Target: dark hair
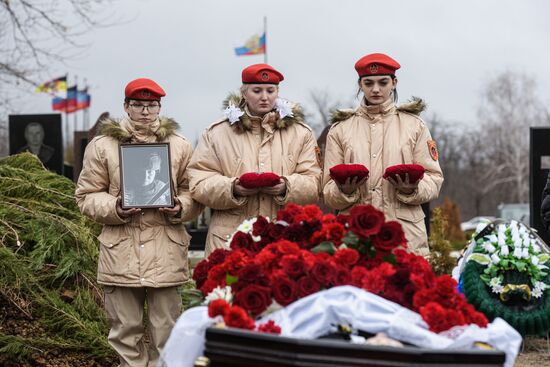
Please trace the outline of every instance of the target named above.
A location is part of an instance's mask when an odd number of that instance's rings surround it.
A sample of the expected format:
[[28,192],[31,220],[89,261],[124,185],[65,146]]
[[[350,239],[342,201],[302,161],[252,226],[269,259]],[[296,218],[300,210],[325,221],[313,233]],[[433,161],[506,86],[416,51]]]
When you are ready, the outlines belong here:
[[[398,92],[396,88],[394,88],[393,91],[393,97],[395,104],[398,100]],[[392,81],[395,80],[396,76],[393,74],[384,74],[382,75],[387,75],[391,77]],[[356,96],[357,99],[362,91],[361,87],[359,87]],[[364,76],[360,77],[359,76],[358,83],[360,85],[362,77]],[[373,76],[375,76],[374,74]]]

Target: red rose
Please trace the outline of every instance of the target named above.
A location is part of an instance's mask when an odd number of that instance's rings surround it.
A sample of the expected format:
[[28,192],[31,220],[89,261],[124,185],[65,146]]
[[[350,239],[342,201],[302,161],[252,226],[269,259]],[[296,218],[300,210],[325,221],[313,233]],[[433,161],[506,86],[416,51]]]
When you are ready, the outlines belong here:
[[239,270],[237,274],[238,281],[232,285],[232,289],[235,291],[241,290],[250,284],[255,284],[267,286],[268,282],[262,271],[262,268],[258,265],[253,263],[249,263]]
[[267,309],[271,303],[271,290],[270,288],[254,284],[250,284],[237,292],[234,297],[234,304],[242,307],[246,310],[250,312],[253,316],[257,316]]
[[253,248],[254,242],[250,234],[239,231],[237,231],[233,236],[232,240],[230,245],[231,249],[241,249],[252,250]]
[[269,320],[268,322],[259,325],[257,330],[260,332],[266,333],[279,334],[281,333],[281,328],[272,321],[274,320]]
[[226,257],[231,251],[222,248],[218,248],[211,253],[208,258],[209,268],[211,268],[215,266],[216,265],[223,263]]
[[384,223],[385,218],[383,213],[371,205],[355,205],[350,211],[349,228],[353,233],[362,238],[367,238],[378,233]]
[[219,315],[224,316],[230,308],[230,306],[225,300],[221,299],[217,299],[209,303],[208,308],[208,313],[209,317],[213,318]]
[[323,286],[328,287],[331,283],[333,278],[333,274],[334,268],[330,262],[325,260],[317,260],[314,264],[311,270],[311,276],[318,282]]
[[284,271],[289,277],[293,278],[297,278],[301,276],[305,272],[306,268],[306,264],[304,260],[300,256],[296,255],[286,255],[281,258],[280,263]]
[[311,294],[318,292],[321,288],[321,284],[311,277],[309,276],[304,276],[298,280],[297,285],[298,283],[298,288],[299,296],[301,297],[305,297]]
[[262,216],[258,216],[256,220],[253,225],[253,229],[252,234],[255,236],[263,236],[267,235],[269,227],[269,223],[267,219],[266,218]]
[[335,273],[333,280],[333,285],[336,286],[350,285],[352,277],[350,272],[347,268],[343,267],[338,267]]
[[379,232],[373,239],[373,244],[376,250],[380,251],[384,253],[390,252],[394,249],[398,247],[406,244],[406,239],[402,227],[400,223],[396,221],[390,221],[383,224]]
[[244,309],[238,306],[232,306],[226,313],[224,317],[224,321],[226,326],[244,329],[254,330],[255,326],[254,321],[248,314]]
[[285,277],[278,277],[274,279],[273,278],[272,283],[273,297],[280,305],[285,306],[295,301],[298,297],[298,289],[297,284],[293,281]]
[[356,264],[359,259],[360,256],[357,250],[349,248],[345,248],[343,249],[337,250],[335,254],[334,255],[334,261],[339,264],[345,267],[349,268],[355,264]]
[[200,289],[204,283],[207,279],[209,266],[208,261],[207,259],[200,261],[194,269],[193,268],[193,273],[192,277],[195,282],[198,289]]

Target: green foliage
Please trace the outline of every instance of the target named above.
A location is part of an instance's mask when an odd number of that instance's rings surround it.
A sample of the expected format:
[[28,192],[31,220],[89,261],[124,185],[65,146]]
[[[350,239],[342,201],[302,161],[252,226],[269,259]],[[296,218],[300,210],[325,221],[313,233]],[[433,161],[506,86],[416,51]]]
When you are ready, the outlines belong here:
[[33,351],[45,352],[57,349],[86,351],[91,358],[112,356],[113,352],[107,342],[107,324],[103,309],[101,292],[95,281],[98,252],[98,244],[96,238],[101,227],[80,214],[74,198],[75,184],[68,179],[46,170],[34,155],[24,153],[0,159],[0,297],[16,307],[29,318],[39,321],[48,334],[40,337],[26,337],[19,335],[10,335],[0,332],[0,352],[22,362]]
[[441,208],[435,208],[432,213],[431,233],[429,239],[430,255],[429,259],[434,271],[437,275],[446,274],[450,273],[455,264],[455,260],[450,255],[452,248],[450,242],[447,238],[447,221],[442,212]]

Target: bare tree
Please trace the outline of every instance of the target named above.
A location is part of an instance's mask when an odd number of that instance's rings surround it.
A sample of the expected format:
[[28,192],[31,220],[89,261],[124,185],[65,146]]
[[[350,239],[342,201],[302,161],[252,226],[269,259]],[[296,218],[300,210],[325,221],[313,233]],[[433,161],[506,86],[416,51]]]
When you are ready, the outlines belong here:
[[529,127],[534,126],[543,126],[549,124],[548,118],[549,112],[537,95],[537,88],[535,80],[525,74],[508,71],[499,75],[487,84],[482,96],[482,102],[478,114],[483,130],[487,152],[486,153],[491,163],[486,169],[487,183],[497,182],[497,186],[505,184],[510,189],[505,201],[512,202],[528,202],[529,188]]
[[100,26],[107,26],[111,24],[108,19],[112,15],[102,16],[109,11],[109,7],[105,6],[110,0],[0,0],[0,143],[0,156],[7,154],[7,146],[4,142],[7,138],[7,114],[14,111],[11,101],[16,99],[23,93],[30,93],[39,84],[53,77],[50,74],[51,66],[63,63],[77,55],[79,51],[83,51],[86,45],[79,42],[83,34],[93,28]]

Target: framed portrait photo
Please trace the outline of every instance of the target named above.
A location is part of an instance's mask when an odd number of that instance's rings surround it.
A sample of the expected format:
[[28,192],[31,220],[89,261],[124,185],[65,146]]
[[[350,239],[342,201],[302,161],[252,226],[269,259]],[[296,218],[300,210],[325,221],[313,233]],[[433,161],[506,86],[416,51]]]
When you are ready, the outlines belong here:
[[171,163],[169,143],[156,143],[154,144],[121,144],[119,148],[120,170],[122,198],[122,208],[126,209],[133,208],[149,208],[174,207],[173,191],[171,176]]

